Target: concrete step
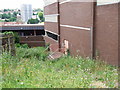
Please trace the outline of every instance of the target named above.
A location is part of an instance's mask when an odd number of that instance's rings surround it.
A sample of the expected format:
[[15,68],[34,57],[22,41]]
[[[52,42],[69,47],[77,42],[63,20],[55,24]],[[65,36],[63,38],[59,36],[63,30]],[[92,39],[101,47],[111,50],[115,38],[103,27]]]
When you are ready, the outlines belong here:
[[48,58],[51,59],[57,59],[63,56],[63,53],[59,52],[55,52],[55,53],[49,55]]

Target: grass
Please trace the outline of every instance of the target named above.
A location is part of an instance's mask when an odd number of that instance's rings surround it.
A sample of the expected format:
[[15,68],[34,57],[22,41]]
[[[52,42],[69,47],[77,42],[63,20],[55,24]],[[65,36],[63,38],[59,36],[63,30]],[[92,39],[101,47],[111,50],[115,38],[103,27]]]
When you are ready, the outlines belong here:
[[78,57],[74,58],[69,56],[65,56],[59,59],[53,61],[49,60],[46,58],[48,54],[46,53],[44,48],[37,47],[39,48],[17,48],[17,55],[14,57],[7,53],[3,53],[0,59],[2,62],[2,88],[117,88],[118,86],[118,76],[117,67],[105,64],[104,62],[91,60],[89,59],[84,59],[80,57]]

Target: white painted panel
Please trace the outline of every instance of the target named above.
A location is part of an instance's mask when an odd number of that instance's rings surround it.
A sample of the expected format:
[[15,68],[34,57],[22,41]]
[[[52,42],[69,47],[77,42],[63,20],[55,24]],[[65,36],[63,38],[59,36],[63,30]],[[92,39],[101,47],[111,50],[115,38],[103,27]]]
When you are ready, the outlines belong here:
[[103,5],[112,4],[120,2],[120,0],[97,0],[97,5]]
[[58,0],[44,0],[45,6],[52,4],[56,2],[58,2]]
[[86,30],[91,30],[91,28],[81,27],[77,26],[65,25],[60,24],[60,26],[65,27],[77,29]]
[[58,0],[60,1],[60,5],[61,4],[68,2],[93,2],[97,1],[99,5],[100,4],[107,4],[116,3],[120,2],[120,0],[66,0],[62,1],[64,0]]
[[60,2],[60,4],[63,4],[71,1],[73,0],[67,0]]
[[44,17],[53,16],[58,16],[60,14],[52,14],[48,15],[44,15]]
[[45,15],[45,22],[58,22],[58,15]]

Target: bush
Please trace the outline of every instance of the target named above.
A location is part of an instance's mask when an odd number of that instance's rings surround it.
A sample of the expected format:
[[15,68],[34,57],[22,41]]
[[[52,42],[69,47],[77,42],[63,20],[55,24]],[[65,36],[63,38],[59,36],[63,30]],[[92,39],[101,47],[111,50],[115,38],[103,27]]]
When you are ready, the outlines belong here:
[[25,48],[19,47],[21,48],[17,48],[17,57],[22,58],[35,58],[39,60],[45,61],[45,60],[48,55],[46,51],[45,53],[45,48],[41,47],[31,48]]
[[29,48],[28,44],[23,44],[17,43],[15,44],[17,48]]
[[14,35],[14,33],[10,31],[9,32],[7,31],[2,33],[5,35],[11,34]]
[[27,23],[28,24],[38,24],[39,22],[39,20],[37,19],[29,19]]
[[19,43],[20,41],[20,40],[19,36],[17,32],[7,31],[5,32],[3,32],[3,34],[8,35],[9,34],[13,35],[15,39],[15,43]]
[[19,43],[20,42],[20,38],[17,32],[12,33],[14,34],[15,42],[15,43]]

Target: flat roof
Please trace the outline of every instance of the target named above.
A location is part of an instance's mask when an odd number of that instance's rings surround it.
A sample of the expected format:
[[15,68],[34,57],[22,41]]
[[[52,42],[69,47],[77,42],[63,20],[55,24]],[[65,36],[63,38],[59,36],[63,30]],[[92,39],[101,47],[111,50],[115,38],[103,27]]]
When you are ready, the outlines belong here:
[[12,25],[4,25],[0,26],[0,30],[2,31],[2,30],[6,31],[4,30],[40,30],[44,29],[44,24],[21,24],[17,25],[19,24],[16,24]]

